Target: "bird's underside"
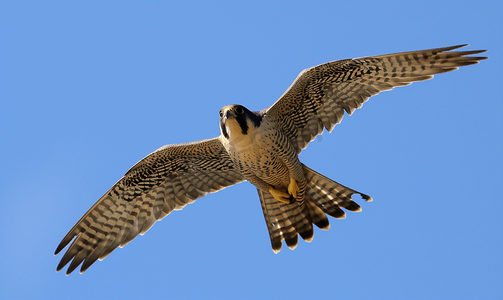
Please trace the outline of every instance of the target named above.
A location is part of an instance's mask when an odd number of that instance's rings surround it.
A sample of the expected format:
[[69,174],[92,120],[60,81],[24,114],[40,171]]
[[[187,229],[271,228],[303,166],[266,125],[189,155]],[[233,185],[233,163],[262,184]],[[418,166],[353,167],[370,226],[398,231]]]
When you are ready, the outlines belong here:
[[80,265],[82,273],[98,259],[102,260],[119,246],[123,247],[139,234],[144,234],[156,221],[160,220],[174,210],[180,210],[186,205],[206,195],[243,181],[248,181],[256,186],[269,233],[273,252],[281,250],[283,239],[291,250],[297,246],[299,235],[308,242],[313,239],[313,224],[322,229],[329,229],[328,215],[337,218],[345,218],[345,211],[361,211],[360,206],[352,200],[352,195],[359,194],[365,201],[372,201],[370,197],[342,185],[322,175],[302,164],[298,159],[298,154],[318,135],[325,129],[330,132],[342,119],[345,112],[350,115],[372,96],[398,86],[404,86],[416,81],[431,79],[433,75],[455,70],[459,67],[475,64],[488,57],[469,56],[486,51],[451,51],[466,45],[334,61],[304,70],[282,96],[270,107],[258,112],[252,112],[240,105],[229,105],[220,110],[220,123],[221,135],[216,138],[184,144],[167,145],[150,154],[135,165],[106,193],[91,208],[66,235],[56,249],[56,255],[70,243],[57,268],[58,272],[70,262],[67,272],[68,275]]

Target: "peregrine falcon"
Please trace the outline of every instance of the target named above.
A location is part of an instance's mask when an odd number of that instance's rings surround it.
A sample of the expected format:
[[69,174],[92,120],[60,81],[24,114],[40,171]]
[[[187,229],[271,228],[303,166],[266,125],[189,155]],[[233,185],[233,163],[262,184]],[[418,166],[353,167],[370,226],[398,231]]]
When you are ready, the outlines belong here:
[[107,192],[99,199],[65,236],[55,251],[55,256],[72,241],[57,267],[58,272],[71,261],[66,273],[70,275],[82,262],[81,273],[88,269],[97,259],[103,259],[119,246],[123,247],[138,235],[146,233],[155,222],[162,219],[174,210],[180,210],[197,199],[243,181],[249,181],[257,188],[273,251],[277,253],[281,249],[283,240],[290,249],[294,249],[298,242],[298,234],[309,243],[313,237],[313,224],[326,231],[329,227],[328,215],[340,219],[345,218],[345,210],[356,212],[361,210],[360,206],[352,200],[352,194],[358,194],[367,201],[372,201],[371,197],[342,185],[322,175],[299,162],[298,155],[311,141],[325,129],[329,132],[342,120],[345,111],[349,116],[372,96],[395,87],[408,85],[416,81],[431,79],[433,75],[455,70],[459,67],[475,64],[488,57],[470,56],[486,50],[450,51],[467,45],[450,47],[334,61],[303,70],[288,89],[271,107],[254,112],[241,105],[227,105],[220,110],[220,136],[211,139],[182,144],[164,145],[137,163]]

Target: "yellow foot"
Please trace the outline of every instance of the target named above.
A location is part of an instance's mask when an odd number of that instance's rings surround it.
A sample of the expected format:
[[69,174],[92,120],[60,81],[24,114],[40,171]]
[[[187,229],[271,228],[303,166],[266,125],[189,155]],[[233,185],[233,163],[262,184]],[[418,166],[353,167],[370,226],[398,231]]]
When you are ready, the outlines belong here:
[[269,187],[269,192],[272,194],[275,199],[283,203],[290,204],[291,204],[295,201],[295,197],[294,197],[291,195],[279,190],[277,190],[271,187],[270,189]]
[[295,179],[291,178],[290,177],[290,182],[288,188],[288,193],[293,196],[294,200],[297,196],[297,194],[299,190],[299,188],[297,184]]

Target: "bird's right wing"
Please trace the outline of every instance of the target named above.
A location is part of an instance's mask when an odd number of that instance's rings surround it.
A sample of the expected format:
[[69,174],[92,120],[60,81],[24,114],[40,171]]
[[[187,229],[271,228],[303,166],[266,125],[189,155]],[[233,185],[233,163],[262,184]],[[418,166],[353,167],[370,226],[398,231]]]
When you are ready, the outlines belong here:
[[73,240],[70,246],[57,267],[58,272],[73,259],[67,271],[68,275],[83,262],[81,274],[98,259],[102,260],[119,246],[123,247],[139,234],[144,234],[158,220],[163,218],[173,210],[180,210],[186,205],[207,194],[241,182],[244,178],[235,166],[218,138],[190,143],[164,146],[143,159],[130,169],[76,224],[67,234],[56,249],[56,255]]

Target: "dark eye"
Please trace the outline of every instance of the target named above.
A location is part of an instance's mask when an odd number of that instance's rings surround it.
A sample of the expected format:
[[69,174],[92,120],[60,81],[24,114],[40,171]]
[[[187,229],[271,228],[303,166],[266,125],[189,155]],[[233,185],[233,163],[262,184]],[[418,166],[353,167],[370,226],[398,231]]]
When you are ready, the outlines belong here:
[[243,107],[239,106],[238,105],[235,109],[236,113],[239,114],[243,114],[244,112],[244,111]]
[[223,117],[223,112],[221,109],[219,113],[220,118]]

